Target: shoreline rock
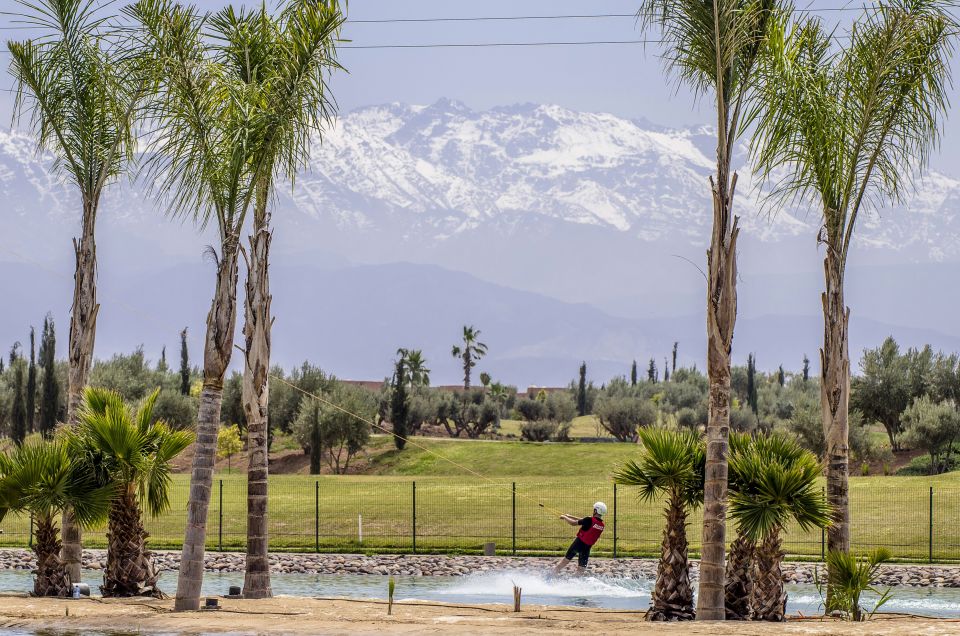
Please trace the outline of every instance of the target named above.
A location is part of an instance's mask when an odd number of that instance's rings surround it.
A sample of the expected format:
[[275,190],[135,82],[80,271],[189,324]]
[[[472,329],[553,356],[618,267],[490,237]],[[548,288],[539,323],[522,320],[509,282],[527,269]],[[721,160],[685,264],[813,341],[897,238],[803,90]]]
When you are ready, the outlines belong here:
[[[270,555],[272,574],[342,574],[412,576],[463,576],[491,571],[516,570],[547,570],[557,563],[559,557],[488,557],[472,555],[402,555],[392,554],[376,555],[309,553],[275,553]],[[877,584],[883,586],[934,587],[960,588],[960,566],[894,564],[883,566]],[[656,573],[657,561],[650,559],[627,558],[623,559],[592,558],[588,570],[590,574],[609,577],[652,580]],[[244,572],[245,553],[208,551],[205,556],[206,572]],[[819,568],[820,578],[824,575],[823,564],[807,562],[785,562],[782,567],[786,583],[814,584],[814,569]],[[25,549],[0,549],[0,570],[32,570],[36,566],[33,553]],[[179,568],[180,551],[153,551],[153,559],[159,572],[174,572]],[[102,570],[106,560],[106,550],[83,550],[83,568],[90,570]],[[699,561],[691,560],[691,577],[695,580],[698,575]]]

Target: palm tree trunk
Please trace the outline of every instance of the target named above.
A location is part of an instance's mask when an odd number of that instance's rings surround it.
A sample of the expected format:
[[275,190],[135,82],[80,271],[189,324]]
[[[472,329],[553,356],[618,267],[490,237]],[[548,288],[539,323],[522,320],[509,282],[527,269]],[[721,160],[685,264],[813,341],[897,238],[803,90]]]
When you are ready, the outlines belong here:
[[701,620],[722,620],[726,617],[724,568],[727,495],[727,463],[730,411],[730,360],[737,305],[736,290],[736,244],[738,233],[738,219],[730,213],[737,178],[735,173],[727,193],[727,175],[718,168],[718,182],[711,181],[714,205],[714,219],[711,246],[708,252],[707,324],[708,352],[707,358],[709,389],[702,545],[697,618]]
[[[71,315],[68,348],[68,375],[67,422],[72,427],[76,422],[78,409],[82,401],[83,391],[88,382],[93,356],[97,317],[99,308],[96,298],[96,249],[94,231],[96,215],[96,208],[91,202],[84,202],[81,237],[78,241],[74,238],[75,260],[75,280]],[[64,510],[62,522],[64,543],[62,557],[71,581],[78,583],[81,579],[81,564],[82,556],[81,531],[69,507]]]
[[67,596],[70,589],[70,581],[64,564],[60,557],[61,545],[53,518],[37,518],[33,548],[37,561],[37,567],[34,573],[34,596],[41,597],[62,597]]
[[242,389],[244,411],[248,426],[248,445],[247,550],[243,594],[244,598],[266,598],[272,596],[269,565],[268,498],[268,410],[271,328],[269,280],[270,215],[267,209],[267,184],[258,187],[253,233],[250,239],[250,256],[246,286],[244,335],[245,339],[245,366]]
[[753,573],[752,569],[755,557],[756,545],[754,541],[750,540],[744,535],[739,535],[731,546],[729,557],[726,564],[725,590],[726,620],[751,620],[752,614],[752,605],[751,601],[753,586]]
[[661,556],[658,565],[657,577],[653,593],[651,609],[647,614],[647,620],[654,621],[692,620],[695,615],[693,603],[693,590],[690,583],[686,529],[686,511],[679,497],[673,495],[668,503],[666,524],[661,549]]
[[223,250],[218,266],[216,289],[207,321],[204,361],[204,379],[200,399],[195,450],[192,467],[185,534],[174,610],[199,610],[201,585],[203,577],[207,514],[210,499],[225,372],[231,359],[236,317],[237,259],[237,245],[235,239],[224,241]]
[[780,530],[775,528],[758,547],[754,567],[753,607],[755,620],[781,622],[785,620],[785,609],[787,597],[784,587],[781,565],[784,554],[781,548]]
[[848,413],[850,390],[850,366],[848,348],[848,331],[849,311],[844,302],[843,279],[843,264],[837,251],[827,242],[827,256],[824,261],[826,289],[822,297],[824,320],[824,344],[821,350],[821,403],[825,444],[825,461],[827,465],[827,499],[832,509],[831,524],[827,530],[828,550],[847,552],[850,547],[848,490]]
[[142,524],[142,516],[135,490],[130,489],[112,504],[110,512],[107,538],[108,550],[103,584],[100,589],[104,597],[122,597],[145,596],[162,598],[162,594],[156,585],[158,577],[146,548],[146,540],[148,536]]

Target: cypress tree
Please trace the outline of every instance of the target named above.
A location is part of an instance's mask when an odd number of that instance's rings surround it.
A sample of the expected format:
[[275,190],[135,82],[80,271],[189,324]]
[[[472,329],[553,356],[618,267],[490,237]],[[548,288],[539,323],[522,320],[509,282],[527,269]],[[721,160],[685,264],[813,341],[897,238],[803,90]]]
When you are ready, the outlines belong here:
[[657,383],[657,370],[655,362],[653,358],[651,358],[648,365],[648,372],[647,370],[648,380],[652,383]]
[[36,420],[37,373],[36,360],[35,329],[31,325],[30,332],[30,356],[26,386],[25,402],[26,412],[26,429],[28,433],[34,432]]
[[165,373],[169,370],[166,358],[165,345],[162,349],[160,359],[157,366],[157,370],[160,372]]
[[11,416],[11,438],[15,444],[21,445],[26,436],[27,419],[24,398],[24,384],[23,361],[18,357],[19,341],[11,348],[9,360],[10,369],[14,376],[14,383],[13,387],[14,393]]
[[586,415],[587,405],[586,371],[585,360],[581,365],[579,371],[579,379],[577,391],[577,409],[580,416]]
[[401,355],[397,362],[393,379],[391,406],[391,418],[393,427],[395,447],[399,450],[403,450],[406,442],[408,414],[409,405],[407,401],[405,359]]
[[756,381],[755,375],[756,371],[755,358],[753,354],[748,354],[747,381],[747,401],[749,406],[756,416],[758,412],[758,405]]
[[778,371],[778,381],[780,386],[783,387],[785,384],[785,374],[784,369],[782,365],[780,365]]
[[809,379],[809,369],[810,363],[809,359],[805,353],[803,359],[803,365],[802,374],[803,382],[806,383]]
[[187,328],[184,328],[181,333],[181,352],[180,377],[181,381],[180,388],[181,394],[185,395],[189,395],[190,391],[190,374],[189,359],[187,345]]
[[631,385],[636,386],[638,380],[637,369],[637,363],[635,359],[632,364],[631,371]]
[[54,322],[49,315],[45,318],[40,349],[40,361],[43,374],[39,422],[39,431],[46,437],[52,436],[56,424],[59,407],[59,398],[60,390],[59,381],[56,374],[56,343]]
[[664,382],[668,382],[670,378],[670,367],[669,367],[667,358],[665,358],[664,363],[665,361],[664,368]]
[[677,364],[678,347],[678,343],[676,340],[673,344],[672,353],[672,361],[671,374],[675,375]]

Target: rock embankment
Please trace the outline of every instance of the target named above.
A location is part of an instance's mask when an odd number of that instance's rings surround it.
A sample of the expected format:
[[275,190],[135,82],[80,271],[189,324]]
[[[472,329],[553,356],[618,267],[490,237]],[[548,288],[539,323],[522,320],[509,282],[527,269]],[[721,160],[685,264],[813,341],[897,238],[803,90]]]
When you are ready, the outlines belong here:
[[[557,562],[557,557],[502,557],[426,555],[371,555],[292,553],[275,553],[270,556],[272,572],[278,574],[339,574],[417,576],[460,576],[491,571],[516,570],[546,570]],[[960,566],[896,564],[882,567],[878,584],[920,587],[960,587]],[[590,574],[615,578],[654,579],[657,562],[649,559],[617,559],[593,558],[589,567]],[[243,572],[245,555],[236,552],[206,552],[205,567],[208,572]],[[31,551],[20,549],[0,549],[0,570],[33,570],[36,561]],[[814,569],[820,567],[820,578],[824,573],[821,564],[792,562],[783,564],[784,578],[789,583],[814,583]],[[159,571],[175,571],[179,568],[180,551],[157,551],[152,554]],[[105,563],[106,555],[104,550],[83,550],[83,568],[100,571]],[[691,561],[691,574],[695,580],[698,573],[698,562]]]

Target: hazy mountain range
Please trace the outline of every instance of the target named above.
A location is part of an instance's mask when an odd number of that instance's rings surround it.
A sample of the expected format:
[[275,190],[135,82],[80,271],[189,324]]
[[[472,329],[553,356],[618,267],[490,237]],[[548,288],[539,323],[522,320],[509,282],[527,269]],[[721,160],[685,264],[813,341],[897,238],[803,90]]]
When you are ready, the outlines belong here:
[[[571,379],[581,359],[599,381],[628,370],[631,359],[663,358],[677,339],[683,361],[701,364],[703,354],[702,265],[711,219],[706,180],[712,169],[710,130],[672,130],[602,114],[575,112],[550,105],[520,105],[475,112],[456,102],[441,101],[429,106],[385,105],[349,112],[316,144],[310,169],[276,195],[274,254],[275,360],[288,366],[306,357],[344,377],[382,378],[397,347],[424,348],[438,382],[455,382],[459,376],[449,350],[464,322],[480,327],[491,352],[483,366],[498,378],[517,384],[553,384]],[[960,181],[931,171],[906,204],[862,217],[848,280],[854,352],[892,333],[907,344],[933,343],[937,348],[960,349],[954,274],[960,255]],[[213,283],[212,266],[202,258],[204,244],[216,243],[209,231],[198,235],[190,221],[168,220],[144,183],[123,183],[110,187],[99,222],[102,294],[97,353],[101,357],[142,343],[154,359],[164,343],[174,349],[180,327],[189,325],[193,350],[199,354],[205,313]],[[742,169],[736,206],[742,220],[740,314],[734,345],[737,360],[756,350],[760,366],[798,368],[804,352],[814,360],[821,331],[819,319],[820,261],[817,212],[800,204],[777,210],[752,184],[749,172]],[[53,309],[65,340],[72,267],[70,240],[78,226],[72,189],[50,172],[50,156],[36,156],[29,136],[0,134],[0,286],[6,307],[0,314],[0,335],[11,343]]]

